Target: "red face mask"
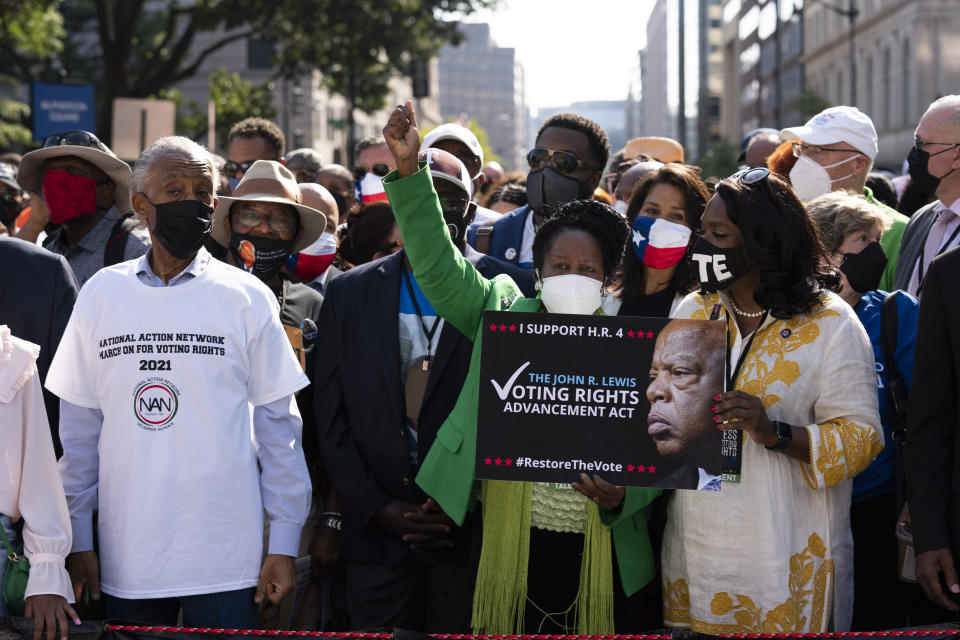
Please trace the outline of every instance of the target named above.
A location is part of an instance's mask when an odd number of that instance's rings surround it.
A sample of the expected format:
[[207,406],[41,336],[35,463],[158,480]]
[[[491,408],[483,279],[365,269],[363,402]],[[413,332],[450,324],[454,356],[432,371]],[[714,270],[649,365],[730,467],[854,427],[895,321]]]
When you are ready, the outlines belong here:
[[59,224],[75,217],[97,211],[96,198],[96,191],[97,183],[94,179],[75,175],[61,170],[51,169],[46,172],[42,186],[45,201],[50,213],[50,221]]

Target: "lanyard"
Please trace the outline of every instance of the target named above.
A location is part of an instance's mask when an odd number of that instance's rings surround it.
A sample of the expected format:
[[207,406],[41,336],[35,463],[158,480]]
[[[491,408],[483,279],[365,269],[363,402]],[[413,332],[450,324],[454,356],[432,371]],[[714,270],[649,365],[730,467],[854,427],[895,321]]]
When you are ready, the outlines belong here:
[[427,341],[427,353],[423,360],[422,371],[429,371],[431,358],[430,352],[432,341],[440,322],[440,316],[436,317],[432,327],[428,330],[420,308],[408,273],[404,270],[403,278],[420,323],[421,328]]
[[760,330],[767,317],[767,312],[765,311],[756,330],[750,336],[740,354],[737,362],[732,372],[730,370],[731,351],[732,347],[729,324],[730,320],[729,312],[726,315],[727,328],[726,331],[726,347],[725,370],[727,378],[727,392],[734,389],[736,379],[746,359],[755,337]]
[[[918,268],[918,285],[917,294],[919,295],[923,288],[925,252],[925,242],[921,247]],[[941,255],[954,241],[960,232],[960,224],[954,230],[948,240],[940,246],[934,257]]]

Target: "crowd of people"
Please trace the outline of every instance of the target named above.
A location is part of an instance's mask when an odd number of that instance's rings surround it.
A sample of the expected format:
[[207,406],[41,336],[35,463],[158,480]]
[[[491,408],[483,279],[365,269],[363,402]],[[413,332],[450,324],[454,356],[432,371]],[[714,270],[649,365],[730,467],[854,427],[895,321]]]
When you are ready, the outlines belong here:
[[[918,124],[901,176],[874,172],[879,140],[870,117],[852,106],[831,106],[802,125],[753,131],[743,140],[737,173],[705,177],[669,138],[637,138],[615,152],[601,126],[577,114],[560,113],[541,123],[526,173],[504,171],[466,127],[447,122],[422,135],[411,103],[396,106],[380,137],[360,141],[352,168],[328,163],[310,147],[286,152],[283,132],[268,120],[249,118],[232,127],[225,158],[176,135],[153,141],[130,167],[89,131],[70,131],[47,138],[37,150],[0,156],[0,438],[1,615],[25,615],[50,640],[87,616],[167,626],[248,629],[289,625],[322,630],[400,628],[431,633],[635,634],[665,626],[714,634],[874,630],[950,621],[959,609],[960,350],[949,283],[960,271],[960,95],[932,103]],[[709,415],[704,429],[743,432],[740,480],[723,479],[708,461],[689,467],[691,491],[617,486],[598,474],[574,473],[566,484],[476,479],[482,324],[484,310],[712,320],[727,354],[700,372],[658,360],[638,376],[657,415]],[[660,339],[704,343],[705,329],[680,329]],[[309,557],[312,584],[297,586],[297,558]]]

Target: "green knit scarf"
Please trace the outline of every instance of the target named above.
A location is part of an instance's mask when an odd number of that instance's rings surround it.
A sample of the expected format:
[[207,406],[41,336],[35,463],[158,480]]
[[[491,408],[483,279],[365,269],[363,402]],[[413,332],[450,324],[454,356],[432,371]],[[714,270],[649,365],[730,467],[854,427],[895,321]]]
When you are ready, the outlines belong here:
[[[527,595],[532,483],[484,480],[482,486],[483,542],[473,604],[472,625],[475,634],[520,634],[524,632],[524,617]],[[577,615],[576,622],[579,634],[614,634],[613,602],[612,546],[610,533],[600,520],[597,506],[592,501],[589,505],[576,607]]]

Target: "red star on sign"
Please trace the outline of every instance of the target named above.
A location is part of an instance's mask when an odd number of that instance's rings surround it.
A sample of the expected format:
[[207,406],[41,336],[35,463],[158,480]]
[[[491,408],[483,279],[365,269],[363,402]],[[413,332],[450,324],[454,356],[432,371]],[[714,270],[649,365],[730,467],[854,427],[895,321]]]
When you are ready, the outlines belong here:
[[654,466],[649,466],[648,468],[648,472],[651,473],[655,473],[656,471],[656,467]]
[[636,333],[636,337],[641,339],[644,338],[644,332],[642,331],[637,331]]
[[502,462],[502,461],[499,457],[494,459],[495,466],[500,466]]
[[486,457],[484,460],[484,464],[489,466],[490,465],[492,464],[492,461],[490,457]]
[[648,337],[646,338],[653,338],[655,334],[652,332],[647,332],[646,336]]
[[634,466],[632,465],[627,465],[626,470],[627,468],[627,472],[633,472],[634,468]]
[[494,332],[497,330],[497,325],[493,324],[490,325],[490,330]]
[[638,465],[636,468],[638,473],[642,473],[645,471],[645,467],[642,465]]
[[505,461],[506,466],[512,466],[513,462],[513,460],[509,458],[508,457]]
[[627,333],[627,336],[631,338],[634,336],[634,332],[631,330],[630,329]]
[[509,329],[511,333],[516,331],[516,325],[510,325]]
[[502,332],[506,331],[507,329],[506,325],[502,324],[499,326],[499,330]]

